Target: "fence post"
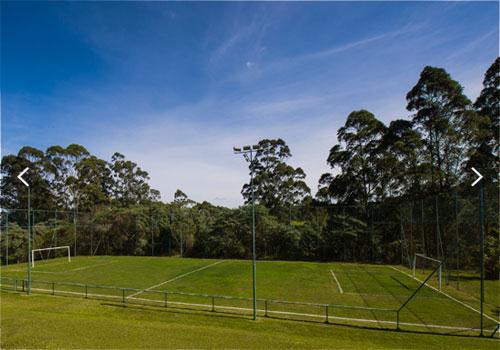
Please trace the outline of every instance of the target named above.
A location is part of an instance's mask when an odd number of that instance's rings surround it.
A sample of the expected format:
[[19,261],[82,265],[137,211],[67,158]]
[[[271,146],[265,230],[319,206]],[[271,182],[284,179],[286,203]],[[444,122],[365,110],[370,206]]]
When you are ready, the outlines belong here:
[[17,287],[18,281],[16,278],[14,281],[14,289],[17,293]]
[[500,328],[500,323],[498,323],[493,331],[490,336],[491,337],[493,338],[497,332]]
[[212,298],[212,310],[210,311],[214,312],[215,310],[215,299],[213,295]]
[[88,296],[88,287],[86,283],[85,285],[85,297],[87,300]]
[[52,295],[55,295],[55,284],[56,283],[52,282]]
[[268,317],[268,301],[266,298],[265,303],[265,317]]
[[25,290],[25,281],[23,278],[22,283],[22,292],[26,291]]
[[168,292],[165,292],[164,295],[164,307],[168,307]]
[[396,311],[397,317],[397,323],[396,321],[397,326],[396,329],[399,330],[400,330],[400,310],[398,310]]
[[329,307],[327,303],[325,306],[325,323],[329,323],[329,315],[328,313],[329,309],[328,311]]
[[122,292],[122,303],[125,303],[125,290],[123,287]]

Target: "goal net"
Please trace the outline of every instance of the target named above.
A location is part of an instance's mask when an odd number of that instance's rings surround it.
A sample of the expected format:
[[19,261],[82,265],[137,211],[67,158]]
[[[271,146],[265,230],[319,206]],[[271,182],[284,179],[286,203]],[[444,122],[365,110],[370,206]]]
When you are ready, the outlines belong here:
[[50,257],[54,258],[58,256],[66,256],[67,254],[68,262],[72,261],[71,260],[70,253],[70,247],[68,246],[60,246],[58,247],[50,247],[46,248],[34,249],[31,252],[31,257],[32,267],[36,266],[35,265],[35,258],[38,257],[40,261],[41,260],[46,260]]
[[422,277],[428,276],[432,271],[438,268],[437,273],[437,289],[441,291],[442,271],[442,261],[429,257],[424,254],[415,253],[413,259],[413,278],[417,279],[418,274],[422,274],[421,278]]

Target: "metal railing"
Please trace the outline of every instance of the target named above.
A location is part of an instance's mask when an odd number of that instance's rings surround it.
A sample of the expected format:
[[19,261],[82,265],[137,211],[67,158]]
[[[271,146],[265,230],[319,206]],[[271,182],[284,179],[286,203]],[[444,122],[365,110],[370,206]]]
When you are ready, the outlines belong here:
[[[59,282],[39,280],[32,280],[32,293],[81,297],[86,299],[113,300],[126,304],[137,304],[147,306],[194,308],[201,310],[213,312],[233,312],[244,315],[252,313],[251,303],[253,299],[244,297],[162,290],[143,289],[68,282]],[[398,325],[394,317],[398,313],[397,309],[318,303],[279,300],[271,299],[257,299],[258,306],[257,310],[259,314],[265,317],[283,317],[301,320],[321,320],[325,323],[330,323],[331,320],[348,322],[377,324],[382,325]],[[27,288],[27,280],[5,277],[0,277],[0,289],[25,292]],[[382,320],[371,318],[355,318],[341,315],[339,310],[356,310],[360,312],[378,312],[392,315]],[[316,311],[303,312],[303,308]]]
[[[253,311],[252,306],[252,298],[221,295],[162,290],[145,289],[67,282],[61,282],[38,280],[32,280],[32,293],[69,296],[100,300],[111,300],[125,304],[160,307],[167,308],[172,307],[199,311],[234,313],[251,317]],[[442,328],[448,331],[461,331],[474,330],[473,328],[439,325],[420,324],[401,322],[400,314],[415,297],[435,272],[437,267],[402,304],[396,308],[389,308],[292,301],[269,299],[257,299],[258,306],[257,311],[259,315],[266,317],[282,318],[305,321],[315,321],[328,323],[370,326],[371,328],[400,330],[402,325],[412,328]],[[0,289],[21,292],[27,292],[27,280],[7,277],[0,277]],[[492,338],[498,331],[498,324],[496,329],[492,330]]]
[[399,331],[400,327],[400,314],[401,312],[418,293],[427,283],[433,276],[436,272],[437,271],[441,271],[441,270],[443,263],[442,261],[434,260],[439,262],[438,266],[428,275],[413,292],[401,305],[397,310],[397,327],[396,327]]

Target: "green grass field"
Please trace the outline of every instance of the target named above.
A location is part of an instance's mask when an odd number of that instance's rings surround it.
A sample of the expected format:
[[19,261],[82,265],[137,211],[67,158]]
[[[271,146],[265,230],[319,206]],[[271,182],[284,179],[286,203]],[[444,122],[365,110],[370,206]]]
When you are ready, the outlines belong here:
[[[36,346],[19,336],[15,337],[9,330],[23,320],[31,320],[30,316],[57,320],[72,328],[69,313],[74,312],[88,323],[97,322],[90,329],[109,323],[109,327],[116,323],[133,328],[138,325],[131,319],[146,320],[159,329],[170,326],[173,319],[180,318],[179,329],[196,329],[207,337],[211,327],[217,328],[216,339],[198,343],[199,339],[184,339],[185,335],[171,336],[165,346],[184,347],[242,347],[225,339],[218,339],[223,334],[237,338],[252,328],[263,334],[256,347],[329,347],[408,347],[404,339],[413,339],[416,348],[449,347],[459,343],[463,346],[480,347],[499,346],[498,340],[487,341],[472,337],[480,326],[480,319],[476,309],[477,301],[467,293],[466,283],[460,292],[449,286],[443,288],[444,294],[425,286],[400,314],[401,332],[396,332],[396,310],[420,284],[409,275],[408,270],[398,266],[366,265],[362,264],[262,261],[257,262],[257,284],[259,317],[264,315],[267,308],[269,318],[261,317],[257,323],[249,322],[251,311],[251,265],[250,261],[146,257],[100,257],[76,257],[69,263],[63,258],[37,262],[32,274],[34,295],[26,298],[12,292],[2,293],[3,347],[25,347]],[[133,347],[158,347],[163,338],[159,335],[153,337],[156,345],[149,344],[125,343],[118,337],[98,344],[89,339],[74,340],[74,347],[119,347],[123,344]],[[492,329],[496,324],[493,317],[498,307],[498,281],[489,283],[486,309],[490,318],[485,318],[485,328]],[[13,278],[26,278],[26,263],[2,267],[2,289],[13,289]],[[39,340],[48,346],[65,346],[55,333],[49,342],[43,332],[43,322],[37,323],[29,321],[32,332],[45,340]],[[274,333],[283,328],[295,335],[288,337],[273,337]],[[306,328],[307,332],[301,335],[298,330]],[[367,340],[365,334],[370,334],[374,339]],[[53,292],[55,296],[39,295]],[[120,288],[105,288],[97,286],[112,286]],[[282,303],[277,300],[303,304]],[[191,313],[194,323],[189,323]],[[324,325],[326,318],[330,324]],[[234,297],[230,299],[217,296]]]

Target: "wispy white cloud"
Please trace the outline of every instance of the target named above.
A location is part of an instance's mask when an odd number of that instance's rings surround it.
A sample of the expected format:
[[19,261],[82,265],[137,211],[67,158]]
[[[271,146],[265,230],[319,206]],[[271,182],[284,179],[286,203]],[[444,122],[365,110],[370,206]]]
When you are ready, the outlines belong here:
[[370,44],[390,39],[393,39],[406,34],[419,30],[422,26],[417,26],[407,26],[406,27],[390,31],[377,35],[372,36],[368,36],[364,38],[330,48],[325,49],[315,52],[302,55],[294,58],[294,63],[299,63],[305,61],[321,59],[327,58],[337,54],[358,48]]
[[[173,17],[170,9],[154,20],[138,24],[134,15],[125,22],[116,17],[114,23],[124,24],[114,27],[98,10],[94,15],[94,26],[87,26],[87,17],[79,22],[77,30],[84,42],[108,64],[105,77],[97,83],[81,86],[78,81],[61,83],[47,101],[29,99],[31,104],[21,100],[12,111],[11,121],[20,121],[26,115],[47,116],[44,128],[32,128],[28,136],[16,135],[29,144],[35,141],[45,145],[78,142],[100,157],[108,159],[115,150],[123,153],[150,173],[152,185],[160,190],[164,200],[171,200],[175,189],[180,188],[197,201],[207,200],[217,204],[235,206],[242,203],[240,188],[248,179],[247,165],[242,158],[232,154],[232,146],[254,143],[263,138],[283,138],[290,145],[293,156],[289,163],[305,169],[308,184],[314,192],[320,175],[328,169],[326,162],[329,149],[336,143],[336,133],[350,111],[362,108],[371,110],[386,123],[397,117],[407,117],[405,94],[417,80],[421,69],[428,64],[446,66],[454,78],[464,83],[467,93],[476,94],[481,86],[482,76],[491,58],[483,59],[492,51],[472,42],[460,51],[456,50],[452,61],[446,61],[446,44],[451,40],[456,48],[463,44],[451,29],[424,17],[417,11],[411,11],[413,18],[387,24],[364,17],[372,25],[351,35],[338,35],[335,25],[321,39],[315,35],[291,48],[281,42],[292,43],[286,28],[280,28],[279,15],[286,6],[273,5],[274,11],[270,11],[263,5],[261,10],[242,7],[241,11],[214,15],[209,30],[194,29],[187,37],[179,36],[163,27],[164,22],[183,22],[183,10],[177,8]],[[309,32],[310,26],[295,20],[304,18],[306,9],[296,6],[295,16],[286,23],[301,26],[303,33]],[[24,125],[10,124],[10,129],[20,133]],[[480,59],[469,53],[475,50],[483,53]],[[10,136],[11,144],[24,143]],[[345,20],[346,25],[360,24]]]
[[319,65],[319,61],[324,61],[328,59],[333,59],[334,56],[339,54],[357,50],[368,47],[372,44],[387,46],[391,45],[396,47],[399,43],[392,40],[416,32],[422,29],[422,25],[408,25],[404,27],[385,32],[381,34],[369,36],[331,47],[311,52],[304,53],[299,55],[283,57],[278,57],[263,64],[259,64],[259,69],[240,71],[226,78],[229,81],[236,81],[246,83],[251,82],[271,76],[278,73],[290,72],[297,69],[301,69],[305,65]]
[[251,59],[245,63],[248,69],[255,64],[254,60],[258,58],[266,49],[263,43],[264,38],[268,29],[270,21],[267,14],[264,12],[256,11],[248,22],[242,23],[242,19],[237,17],[229,29],[228,33],[222,33],[212,39],[220,44],[212,51],[208,61],[211,66],[217,66],[221,64],[226,64],[232,60],[237,56],[243,54]]
[[491,38],[498,40],[499,29],[497,28],[486,33],[468,42],[447,56],[447,61],[450,62],[455,61],[459,57],[463,55],[468,54],[479,48],[482,45],[488,44],[492,42]]

